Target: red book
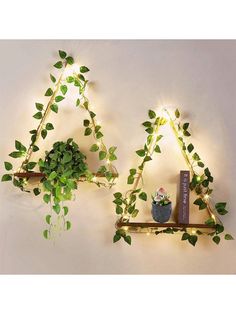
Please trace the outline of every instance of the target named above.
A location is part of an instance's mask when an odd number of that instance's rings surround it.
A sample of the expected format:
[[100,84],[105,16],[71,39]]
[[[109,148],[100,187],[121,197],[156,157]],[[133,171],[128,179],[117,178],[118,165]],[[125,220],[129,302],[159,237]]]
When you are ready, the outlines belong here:
[[178,218],[178,223],[181,224],[188,224],[189,222],[189,190],[190,176],[190,172],[185,170],[181,170],[180,173],[180,192],[179,199]]

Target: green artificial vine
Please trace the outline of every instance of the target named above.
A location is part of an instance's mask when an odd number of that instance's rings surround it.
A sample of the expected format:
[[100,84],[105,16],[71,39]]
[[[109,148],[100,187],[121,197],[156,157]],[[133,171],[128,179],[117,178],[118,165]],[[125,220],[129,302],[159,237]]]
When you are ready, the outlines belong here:
[[[179,232],[183,232],[182,239],[183,241],[187,240],[194,247],[198,240],[198,236],[205,234],[211,237],[214,243],[219,244],[224,230],[223,224],[216,214],[223,215],[227,214],[226,202],[222,202],[216,203],[213,210],[210,196],[213,191],[211,184],[214,180],[208,167],[206,167],[199,155],[195,150],[192,143],[186,144],[185,139],[190,137],[189,126],[188,122],[182,123],[180,120],[180,111],[177,109],[173,118],[168,111],[164,110],[163,114],[158,116],[155,111],[151,110],[148,113],[149,119],[142,124],[148,134],[144,147],[136,151],[137,155],[142,158],[138,168],[130,168],[127,183],[133,187],[123,194],[119,192],[115,193],[113,202],[116,206],[116,214],[120,216],[118,222],[126,223],[138,215],[139,211],[136,204],[137,198],[147,202],[148,197],[146,192],[143,189],[143,173],[146,163],[152,160],[153,153],[161,153],[159,142],[163,136],[158,132],[164,124],[169,123],[175,135],[184,158],[189,168],[192,177],[189,188],[196,193],[197,197],[193,203],[199,207],[199,210],[207,210],[210,216],[205,222],[206,225],[213,229],[213,232],[202,232],[200,229],[190,233],[187,227],[179,228],[172,228],[168,227],[155,231],[156,236],[161,233],[172,234]],[[116,242],[123,238],[129,244],[131,244],[131,237],[128,233],[128,227],[123,228],[118,226],[112,242]],[[225,241],[234,239],[231,235],[226,233],[224,236]]]
[[[86,181],[100,186],[111,187],[118,174],[116,169],[112,162],[117,159],[115,146],[107,148],[103,140],[103,134],[101,125],[97,123],[96,114],[91,108],[90,102],[86,95],[86,89],[88,82],[84,75],[90,70],[85,66],[80,66],[78,70],[73,68],[74,60],[72,56],[68,55],[65,51],[59,50],[59,55],[60,59],[54,64],[54,68],[61,72],[57,75],[50,74],[51,86],[47,88],[44,95],[47,100],[46,104],[39,103],[35,103],[36,112],[32,117],[40,122],[37,127],[29,131],[31,138],[28,148],[19,141],[15,139],[15,150],[8,155],[13,158],[23,158],[21,165],[17,171],[12,172],[13,166],[9,161],[4,162],[5,169],[9,172],[2,176],[2,181],[12,181],[14,185],[23,191],[30,192],[27,187],[30,176],[37,165],[42,175],[38,187],[32,190],[36,196],[43,192],[44,194],[43,199],[45,203],[51,203],[52,209],[56,217],[56,222],[52,223],[52,215],[46,215],[46,222],[50,227],[43,232],[44,238],[50,238],[52,235],[52,230],[70,229],[71,223],[64,220],[69,208],[62,203],[73,198],[73,190],[77,189],[77,183]],[[56,114],[59,112],[61,103],[66,97],[70,85],[76,86],[78,92],[78,96],[76,100],[76,106],[87,112],[88,117],[82,122],[85,129],[84,136],[92,136],[95,142],[90,148],[90,152],[96,152],[100,161],[104,163],[99,168],[95,174],[89,171],[85,161],[86,157],[79,149],[78,145],[72,139],[68,139],[67,142],[56,142],[50,152],[46,152],[45,160],[31,161],[32,154],[39,150],[38,142],[40,138],[45,139],[48,133],[54,129],[52,122],[47,122],[48,118],[51,113]],[[107,181],[102,180],[103,176]],[[71,72],[67,75],[66,71]]]

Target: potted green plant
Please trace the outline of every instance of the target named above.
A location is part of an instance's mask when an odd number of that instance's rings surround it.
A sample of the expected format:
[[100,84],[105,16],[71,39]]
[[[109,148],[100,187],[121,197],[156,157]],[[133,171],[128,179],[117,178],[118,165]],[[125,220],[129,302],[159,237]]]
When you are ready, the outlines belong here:
[[164,223],[168,221],[170,217],[172,210],[172,204],[170,200],[170,198],[166,191],[162,188],[161,188],[157,191],[155,196],[152,196],[153,201],[152,204],[152,215],[154,220],[161,223]]

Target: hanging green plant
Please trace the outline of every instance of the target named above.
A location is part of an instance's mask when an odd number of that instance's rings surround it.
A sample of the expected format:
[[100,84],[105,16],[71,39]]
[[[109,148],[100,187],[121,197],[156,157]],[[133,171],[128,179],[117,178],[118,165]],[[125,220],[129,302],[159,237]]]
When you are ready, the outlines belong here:
[[[123,238],[129,244],[131,244],[131,237],[128,233],[129,229],[138,232],[145,228],[145,224],[141,223],[136,225],[136,227],[131,227],[130,220],[138,215],[139,211],[137,207],[137,200],[147,201],[148,197],[146,192],[143,189],[143,174],[146,163],[152,160],[153,153],[161,153],[161,149],[159,143],[163,136],[159,132],[160,128],[165,124],[169,123],[175,135],[183,156],[189,168],[192,177],[189,188],[196,193],[197,197],[193,204],[198,206],[200,210],[207,210],[210,218],[205,221],[205,226],[213,230],[211,233],[186,226],[180,227],[171,227],[161,228],[154,228],[156,235],[163,233],[172,234],[179,232],[183,233],[181,240],[186,240],[194,247],[198,240],[198,236],[203,235],[207,235],[211,237],[214,243],[219,244],[224,230],[223,224],[218,215],[224,215],[228,213],[226,206],[226,202],[222,202],[216,203],[214,207],[210,198],[213,188],[210,186],[213,181],[213,177],[208,167],[207,168],[199,155],[195,150],[193,143],[185,143],[185,138],[189,138],[191,134],[189,130],[189,122],[180,122],[180,111],[177,109],[172,117],[168,110],[164,110],[161,115],[157,115],[155,111],[149,109],[148,114],[149,119],[142,124],[148,134],[146,141],[143,147],[135,152],[142,159],[137,169],[136,168],[130,169],[126,184],[133,185],[126,193],[116,192],[114,195],[114,201],[116,208],[116,214],[120,216],[117,225],[117,229],[112,242],[116,242]],[[224,240],[232,240],[233,238],[229,233],[224,233]]]
[[[71,222],[64,217],[68,214],[68,207],[64,205],[64,201],[73,199],[73,191],[77,189],[78,183],[86,181],[97,185],[98,186],[110,187],[114,185],[114,181],[118,174],[113,162],[117,157],[115,153],[116,147],[114,146],[107,148],[104,142],[103,137],[102,126],[96,121],[96,113],[91,109],[91,105],[87,96],[85,95],[88,82],[84,75],[90,70],[87,66],[74,67],[74,59],[64,51],[59,50],[59,55],[60,59],[54,64],[54,68],[60,71],[59,75],[50,74],[51,85],[46,90],[44,95],[47,100],[45,105],[36,101],[35,105],[36,111],[33,118],[40,122],[37,127],[29,131],[31,139],[28,148],[19,141],[15,140],[15,150],[9,154],[10,157],[23,159],[20,166],[17,171],[13,171],[13,165],[8,161],[4,162],[5,168],[8,172],[2,176],[2,181],[12,181],[15,186],[26,192],[30,192],[28,187],[29,179],[37,176],[40,180],[37,187],[32,190],[36,196],[43,192],[44,194],[43,199],[45,203],[51,203],[52,213],[46,216],[46,222],[49,227],[43,233],[44,237],[48,239],[52,237],[53,231],[68,230],[71,226]],[[54,128],[52,123],[48,122],[49,114],[58,114],[61,104],[67,96],[70,84],[77,88],[78,94],[75,105],[86,112],[88,116],[82,123],[85,129],[84,136],[92,136],[94,140],[94,144],[90,147],[90,151],[98,154],[98,158],[102,163],[97,172],[93,173],[89,170],[85,161],[87,157],[80,151],[78,146],[73,139],[68,139],[67,142],[56,142],[50,152],[46,152],[45,159],[31,161],[33,154],[40,149],[38,142],[40,139],[45,140],[49,132],[53,132]],[[40,172],[34,172],[37,165]]]

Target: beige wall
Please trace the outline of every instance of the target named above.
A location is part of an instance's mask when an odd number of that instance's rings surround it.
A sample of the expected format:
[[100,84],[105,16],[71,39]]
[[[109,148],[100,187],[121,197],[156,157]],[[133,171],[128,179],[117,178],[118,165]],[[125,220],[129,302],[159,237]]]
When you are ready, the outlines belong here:
[[[58,49],[63,49],[72,53],[80,63],[90,67],[89,79],[93,82],[89,91],[89,96],[93,102],[97,113],[104,126],[106,144],[118,146],[118,159],[116,163],[120,176],[116,187],[109,191],[86,184],[80,186],[75,202],[70,203],[70,214],[73,225],[72,231],[63,234],[54,244],[43,239],[41,235],[44,225],[44,217],[48,209],[39,198],[20,192],[9,184],[0,184],[0,273],[124,274],[222,273],[236,273],[236,241],[223,241],[218,247],[207,239],[201,238],[195,248],[180,241],[180,236],[159,236],[133,235],[133,243],[131,247],[122,242],[114,244],[112,242],[116,217],[112,203],[112,193],[118,190],[125,190],[128,169],[136,165],[138,160],[134,153],[143,143],[145,135],[140,125],[145,119],[147,110],[162,105],[177,107],[192,124],[192,140],[215,177],[213,198],[217,201],[228,200],[230,213],[223,218],[227,230],[236,236],[235,191],[235,159],[236,48],[236,41],[0,41],[0,87],[1,103],[0,108],[1,172],[4,172],[3,162],[14,148],[14,140],[18,139],[27,144],[29,140],[28,131],[38,123],[31,117],[34,112],[34,102],[44,100],[42,96],[49,83],[48,77]],[[155,158],[148,166],[145,173],[145,188],[149,194],[159,186],[166,186],[174,201],[179,170],[186,168],[170,130],[165,126],[163,133],[166,139],[161,144],[163,154]],[[51,133],[46,143],[42,143],[43,151],[55,141],[74,137],[84,151],[90,142],[83,137],[82,121],[84,114],[73,106],[73,91],[69,100],[63,103],[55,121],[56,131]],[[138,219],[147,221],[151,218],[147,203]],[[205,217],[195,209],[191,217],[191,221],[201,221]],[[94,155],[88,154],[89,163],[95,166]]]

